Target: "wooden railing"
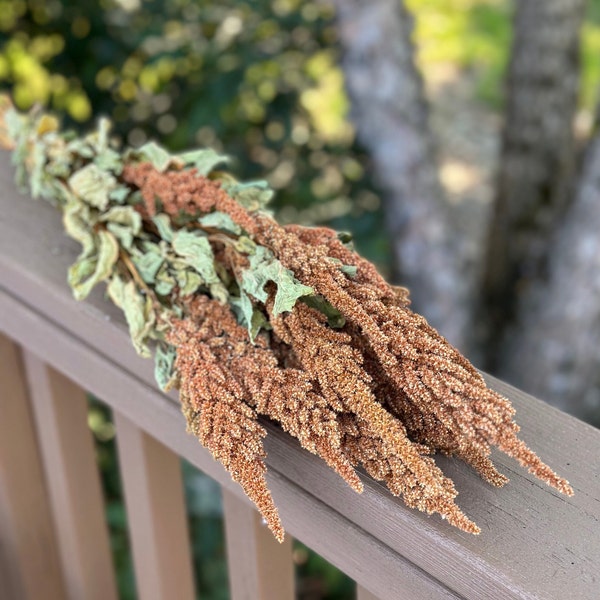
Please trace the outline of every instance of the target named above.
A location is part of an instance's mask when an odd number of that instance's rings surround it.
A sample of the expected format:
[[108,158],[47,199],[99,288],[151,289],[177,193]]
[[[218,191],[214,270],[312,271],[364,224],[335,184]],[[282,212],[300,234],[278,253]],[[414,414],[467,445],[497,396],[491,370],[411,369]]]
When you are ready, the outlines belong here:
[[0,524],[0,599],[112,599],[117,595],[91,435],[86,423],[86,391],[110,405],[114,416],[139,598],[184,600],[195,597],[179,460],[181,456],[219,482],[223,493],[231,598],[286,600],[294,596],[290,534],[302,541],[357,581],[359,598],[403,599],[448,598],[529,598],[600,599],[600,432],[492,378],[490,384],[513,400],[525,440],[574,485],[576,496],[566,499],[532,478],[510,460],[497,456],[499,466],[512,480],[503,490],[492,489],[459,462],[440,458],[440,465],[458,484],[460,505],[483,529],[477,537],[460,532],[439,519],[407,509],[378,483],[364,475],[365,492],[359,497],[315,457],[301,450],[295,441],[267,423],[268,479],[289,537],[283,545],[276,544],[237,484],[188,433],[175,396],[162,394],[154,383],[151,362],[136,357],[120,313],[97,292],[83,304],[73,300],[66,284],[66,270],[79,249],[63,234],[59,215],[45,204],[17,194],[6,159],[0,163]]

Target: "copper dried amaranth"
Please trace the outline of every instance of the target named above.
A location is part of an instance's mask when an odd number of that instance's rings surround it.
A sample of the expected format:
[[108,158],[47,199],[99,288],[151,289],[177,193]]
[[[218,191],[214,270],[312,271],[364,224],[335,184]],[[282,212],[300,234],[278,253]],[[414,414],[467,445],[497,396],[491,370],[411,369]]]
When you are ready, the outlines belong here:
[[567,495],[574,493],[568,483],[549,468],[518,438],[510,401],[488,388],[475,368],[420,316],[410,310],[407,289],[388,285],[370,263],[356,254],[344,237],[327,228],[281,227],[264,208],[273,193],[264,182],[240,183],[222,169],[227,159],[208,149],[173,155],[152,142],[138,149],[121,150],[111,138],[107,120],[85,139],[60,131],[55,118],[38,112],[19,114],[5,97],[0,104],[0,144],[11,149],[19,183],[34,196],[43,196],[61,209],[66,232],[83,246],[81,253],[69,270],[69,282],[77,299],[85,298],[98,282],[106,282],[110,298],[123,309],[136,351],[144,357],[154,353],[157,381],[164,390],[177,385],[189,430],[222,463],[257,506],[276,537],[282,541],[284,532],[265,479],[264,429],[258,420],[260,414],[278,423],[306,449],[318,455],[358,493],[363,487],[354,467],[361,466],[373,477],[382,481],[410,507],[440,515],[466,532],[480,532],[455,503],[456,489],[430,456],[439,451],[465,460],[489,483],[500,487],[508,481],[489,460],[492,445],[526,466],[535,476]]

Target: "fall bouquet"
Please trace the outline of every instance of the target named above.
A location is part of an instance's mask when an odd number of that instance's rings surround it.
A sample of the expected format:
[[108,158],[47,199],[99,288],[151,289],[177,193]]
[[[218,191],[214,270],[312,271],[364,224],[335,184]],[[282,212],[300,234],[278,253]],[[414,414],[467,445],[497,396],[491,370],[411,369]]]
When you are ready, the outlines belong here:
[[154,355],[156,380],[163,390],[177,387],[188,428],[237,481],[259,509],[278,541],[285,535],[266,482],[261,415],[272,420],[323,460],[359,493],[363,487],[355,469],[360,465],[372,477],[382,481],[410,507],[438,514],[466,532],[480,532],[455,503],[456,489],[430,456],[438,451],[462,459],[494,486],[508,482],[489,460],[492,445],[514,458],[544,482],[571,496],[573,489],[518,438],[510,401],[487,387],[476,369],[420,316],[409,309],[408,290],[387,284],[372,265],[353,251],[349,236],[328,229],[278,225],[266,208],[272,192],[264,181],[241,183],[224,170],[228,159],[208,149],[173,155],[154,143],[123,151],[110,136],[109,122],[101,119],[97,130],[83,138],[61,131],[57,119],[39,111],[21,115],[6,98],[0,99],[0,145],[11,150],[18,183],[36,197],[44,197],[61,210],[66,233],[81,244],[82,251],[67,276],[76,299],[84,299],[99,282],[106,282],[108,297],[123,310],[135,350],[145,358]]

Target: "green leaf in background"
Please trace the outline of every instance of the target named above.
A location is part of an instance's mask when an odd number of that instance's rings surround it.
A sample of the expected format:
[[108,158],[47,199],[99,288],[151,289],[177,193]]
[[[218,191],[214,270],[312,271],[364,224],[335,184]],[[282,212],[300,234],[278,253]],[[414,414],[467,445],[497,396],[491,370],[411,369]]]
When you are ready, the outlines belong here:
[[154,373],[156,381],[161,389],[166,392],[173,388],[176,383],[177,377],[174,365],[176,356],[176,348],[166,343],[159,343],[156,348],[155,357],[155,368]]
[[151,354],[147,344],[147,339],[151,332],[155,323],[155,316],[150,298],[143,295],[137,288],[135,283],[132,279],[126,283],[116,274],[111,280],[107,288],[107,292],[115,304],[123,310],[128,325],[131,338],[136,352],[143,357],[150,358]]
[[109,204],[110,194],[117,186],[117,180],[110,173],[103,171],[95,164],[90,164],[75,172],[70,178],[68,182],[70,187],[74,194],[81,198],[84,202],[101,210],[105,210]]
[[70,267],[68,275],[68,281],[73,290],[74,297],[78,300],[81,300],[88,296],[95,285],[111,276],[114,266],[118,260],[119,252],[119,246],[117,241],[113,235],[107,231],[101,231],[97,233],[96,244],[97,252],[95,256],[84,257],[80,257],[76,263]]
[[310,287],[302,284],[295,278],[293,272],[283,266],[279,260],[275,258],[271,251],[261,246],[257,246],[255,254],[251,255],[249,268],[244,271],[241,284],[243,291],[253,296],[261,302],[266,302],[268,295],[264,287],[270,280],[277,285],[277,291],[275,297],[273,311],[275,315],[291,310],[296,302],[300,297],[314,294],[314,290]]

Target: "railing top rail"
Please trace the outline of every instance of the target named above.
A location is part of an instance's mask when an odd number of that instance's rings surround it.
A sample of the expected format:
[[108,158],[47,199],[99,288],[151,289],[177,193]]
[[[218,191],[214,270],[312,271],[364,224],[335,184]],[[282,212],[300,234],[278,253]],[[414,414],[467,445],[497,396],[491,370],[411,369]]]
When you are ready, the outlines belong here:
[[[489,378],[493,387],[513,400],[524,439],[550,465],[569,479],[575,490],[574,498],[566,498],[529,476],[512,461],[497,455],[498,467],[512,479],[505,489],[492,489],[461,463],[440,458],[443,469],[453,478],[460,493],[457,502],[483,529],[477,537],[458,531],[437,518],[409,510],[376,482],[364,475],[365,492],[359,497],[318,459],[300,449],[297,443],[269,423],[267,443],[270,482],[287,530],[345,570],[360,583],[383,598],[405,597],[418,598],[460,597],[469,598],[597,598],[598,589],[597,571],[600,558],[600,432],[505,384]],[[0,164],[0,328],[82,385],[112,404],[158,439],[239,495],[242,491],[230,480],[228,474],[186,433],[175,395],[164,396],[154,384],[151,362],[135,356],[120,314],[97,290],[84,304],[74,301],[66,283],[66,271],[79,250],[63,233],[59,215],[48,205],[17,193],[8,157],[1,156]]]

